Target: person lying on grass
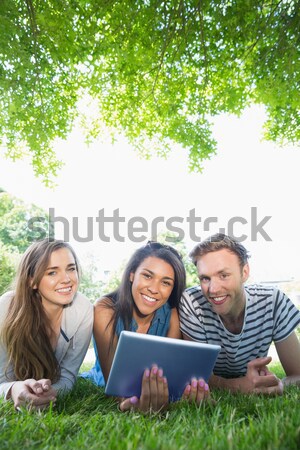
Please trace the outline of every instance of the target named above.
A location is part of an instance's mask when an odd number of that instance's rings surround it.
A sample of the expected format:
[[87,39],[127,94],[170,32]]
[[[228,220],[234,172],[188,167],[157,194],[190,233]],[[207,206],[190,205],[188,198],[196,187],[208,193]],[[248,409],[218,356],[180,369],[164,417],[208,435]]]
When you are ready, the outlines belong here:
[[[95,344],[96,363],[89,373],[82,374],[85,378],[89,378],[98,385],[104,385],[108,378],[120,333],[124,330],[181,339],[182,335],[179,329],[178,304],[185,286],[186,275],[182,259],[178,252],[171,247],[152,241],[135,252],[126,266],[120,286],[117,290],[96,302],[93,333]],[[168,404],[169,400],[167,379],[163,374],[163,369],[154,365],[145,370],[143,377],[141,394],[140,398],[134,397],[120,400],[120,411],[126,411],[130,409],[146,412],[163,410]],[[209,387],[202,379],[193,379],[184,391],[183,398],[189,401],[194,401],[198,404],[209,397]]]
[[0,395],[13,401],[16,409],[25,406],[32,408],[43,409],[56,400],[58,392],[70,391],[74,384],[91,339],[93,322],[93,306],[86,297],[77,292],[78,284],[78,261],[73,249],[65,242],[45,239],[34,243],[27,249],[20,262],[16,278],[14,291],[5,293],[0,299]]
[[[219,344],[221,349],[214,368],[214,372],[209,381],[211,387],[217,387],[245,393],[282,394],[284,386],[292,383],[300,385],[300,344],[295,330],[300,323],[300,312],[288,297],[278,289],[272,286],[260,285],[245,285],[249,275],[248,252],[242,244],[234,239],[223,234],[216,234],[195,246],[190,255],[197,268],[201,285],[185,290],[180,303],[180,322],[184,338],[206,343]],[[272,358],[267,356],[272,341],[274,341],[279,358],[287,377],[281,380],[267,368]]]

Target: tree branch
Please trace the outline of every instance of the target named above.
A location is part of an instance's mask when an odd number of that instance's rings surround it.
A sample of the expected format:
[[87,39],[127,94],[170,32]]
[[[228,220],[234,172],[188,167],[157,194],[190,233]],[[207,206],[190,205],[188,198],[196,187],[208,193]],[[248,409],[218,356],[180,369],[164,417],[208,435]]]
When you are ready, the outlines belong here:
[[42,110],[44,110],[44,105],[41,86],[40,79],[41,75],[40,68],[40,61],[38,49],[38,29],[37,27],[35,11],[32,0],[26,0],[26,3],[29,16],[30,25],[31,31],[32,29],[33,43],[35,61],[36,81],[36,85],[38,86],[37,93],[39,97],[41,102]]

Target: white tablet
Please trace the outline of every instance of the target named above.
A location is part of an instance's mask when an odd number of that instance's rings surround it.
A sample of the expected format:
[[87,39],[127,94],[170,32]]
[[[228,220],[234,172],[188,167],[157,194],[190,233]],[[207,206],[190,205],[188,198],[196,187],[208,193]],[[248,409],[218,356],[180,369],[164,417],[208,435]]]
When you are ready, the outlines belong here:
[[122,331],[120,336],[110,372],[105,391],[106,394],[122,397],[140,396],[142,379],[145,368],[151,369],[152,365],[154,364],[163,369],[164,374],[167,378],[168,384],[170,401],[174,401],[180,399],[184,390],[186,385],[189,384],[192,378],[202,378],[207,382],[211,374],[221,346],[164,337],[150,335],[127,331]]

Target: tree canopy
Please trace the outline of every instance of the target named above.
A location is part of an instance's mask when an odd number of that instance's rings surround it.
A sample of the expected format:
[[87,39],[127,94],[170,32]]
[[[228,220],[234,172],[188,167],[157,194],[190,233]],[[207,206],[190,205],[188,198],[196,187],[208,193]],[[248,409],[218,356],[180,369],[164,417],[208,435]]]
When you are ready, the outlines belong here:
[[[34,205],[30,205],[26,204],[21,200],[8,193],[0,187],[0,295],[8,289],[15,275],[16,267],[21,255],[32,242],[40,237],[41,231],[41,227],[39,221],[39,228],[30,226],[30,220],[33,218],[40,219],[44,219],[43,225],[47,224],[49,220],[47,213],[42,209]],[[48,230],[45,228],[44,232],[46,236]]]
[[49,218],[47,213],[41,208],[35,205],[28,205],[21,200],[4,191],[0,193],[0,242],[8,249],[12,252],[17,252],[21,253],[25,251],[30,244],[34,241],[49,236]]
[[[16,268],[21,256],[30,244],[35,241],[45,238],[51,237],[53,231],[49,224],[49,216],[45,210],[33,204],[27,204],[18,198],[11,195],[0,187],[0,295],[10,288],[16,272]],[[80,289],[92,302],[100,297],[104,283],[97,279],[97,265],[92,255],[89,256],[89,264],[83,268],[80,279]]]
[[[231,0],[96,0],[2,0],[0,4],[0,139],[9,157],[16,159],[29,154],[36,174],[43,176],[46,183],[56,174],[60,164],[53,150],[53,143],[56,138],[66,138],[79,115],[87,128],[89,138],[100,136],[109,130],[112,136],[121,132],[145,158],[155,153],[166,157],[172,145],[179,144],[189,150],[190,170],[201,170],[201,162],[215,153],[216,147],[211,130],[211,118],[224,112],[239,114],[252,102],[265,105],[268,118],[265,124],[265,137],[282,144],[299,142],[300,132],[299,102],[300,104],[300,3],[295,0],[246,0],[238,2]],[[89,98],[93,103],[94,113],[90,115],[88,105],[80,111],[79,104],[82,98],[86,104]]]

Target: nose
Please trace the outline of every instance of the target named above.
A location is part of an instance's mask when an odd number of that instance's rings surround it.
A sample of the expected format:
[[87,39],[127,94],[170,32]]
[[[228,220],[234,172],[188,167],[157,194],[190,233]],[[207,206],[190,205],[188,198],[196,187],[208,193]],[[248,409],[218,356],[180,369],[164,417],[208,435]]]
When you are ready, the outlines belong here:
[[71,280],[70,275],[67,271],[62,274],[62,278],[61,282],[66,283],[67,283]]
[[148,291],[153,294],[157,294],[158,292],[158,281],[156,281],[152,279],[148,287],[147,288]]
[[208,289],[210,294],[214,294],[218,293],[220,286],[220,282],[219,284],[218,280],[214,279],[210,279],[209,285]]

